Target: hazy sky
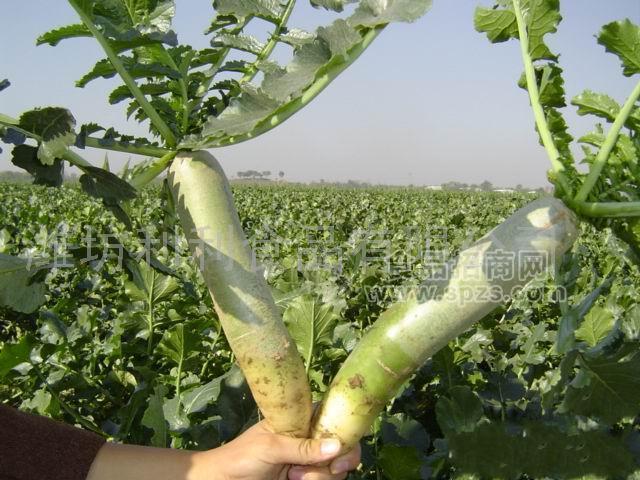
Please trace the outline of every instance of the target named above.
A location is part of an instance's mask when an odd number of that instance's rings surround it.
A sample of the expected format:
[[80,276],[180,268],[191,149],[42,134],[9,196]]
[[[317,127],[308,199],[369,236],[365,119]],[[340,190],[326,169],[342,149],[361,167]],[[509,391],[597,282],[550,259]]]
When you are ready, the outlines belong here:
[[[362,57],[306,108],[274,130],[252,141],[214,151],[230,176],[245,169],[284,171],[288,180],[354,180],[398,184],[438,184],[451,180],[478,183],[486,179],[497,185],[544,185],[548,163],[543,149],[538,146],[527,96],[515,84],[522,70],[517,42],[493,45],[473,29],[473,11],[477,4],[491,5],[487,0],[435,0],[432,10],[415,24],[397,24],[386,29]],[[140,134],[144,131],[138,124],[124,121],[124,104],[110,107],[105,98],[117,83],[112,80],[97,80],[80,90],[73,85],[101,57],[99,48],[93,39],[76,39],[63,42],[57,47],[35,46],[35,37],[50,28],[78,21],[66,1],[27,0],[12,2],[12,12],[0,16],[0,78],[8,78],[13,85],[0,94],[0,112],[15,116],[35,106],[58,105],[69,107],[79,124],[91,121],[128,133]],[[563,21],[559,33],[550,40],[553,50],[560,53],[569,98],[587,88],[608,93],[622,103],[632,88],[633,80],[622,77],[618,60],[597,44],[594,37],[602,24],[626,17],[640,23],[640,0],[562,0]],[[202,33],[213,14],[210,0],[177,0],[177,13],[174,26],[181,42],[204,48],[209,41]],[[288,25],[307,29],[332,21],[334,14],[313,9],[301,0]],[[566,117],[575,136],[585,133],[594,123],[571,113]],[[86,150],[82,155],[98,163],[104,157],[103,150]],[[109,152],[110,163],[118,168],[127,156]],[[7,148],[0,156],[0,170],[11,168]]]

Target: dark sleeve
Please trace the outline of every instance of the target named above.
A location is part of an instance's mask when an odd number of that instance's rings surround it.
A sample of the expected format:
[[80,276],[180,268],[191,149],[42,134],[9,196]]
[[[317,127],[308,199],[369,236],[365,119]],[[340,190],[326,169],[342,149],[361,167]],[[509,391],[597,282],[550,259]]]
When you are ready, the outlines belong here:
[[0,480],[85,480],[94,459],[105,440],[98,435],[43,417],[24,413],[4,405],[0,404]]

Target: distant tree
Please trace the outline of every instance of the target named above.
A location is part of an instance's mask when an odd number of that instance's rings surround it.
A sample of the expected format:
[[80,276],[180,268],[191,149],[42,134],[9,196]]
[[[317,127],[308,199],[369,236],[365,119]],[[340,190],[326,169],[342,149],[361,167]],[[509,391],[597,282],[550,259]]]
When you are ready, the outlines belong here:
[[261,176],[261,173],[257,171],[253,170],[248,170],[244,171],[238,171],[236,175],[240,178],[249,178],[253,179]]
[[469,186],[465,183],[451,181],[442,184],[442,189],[447,190],[452,190],[456,191],[461,190],[465,190],[469,188]]
[[271,175],[271,171],[262,171],[261,173],[261,177],[269,177]]
[[486,180],[482,182],[479,187],[482,191],[489,191],[493,190],[493,186],[492,183],[487,180]]
[[281,171],[278,172],[278,176],[281,180],[284,177],[285,173],[285,172],[281,170]]
[[515,190],[519,192],[524,191],[525,189],[522,184],[518,184],[517,186],[516,184]]

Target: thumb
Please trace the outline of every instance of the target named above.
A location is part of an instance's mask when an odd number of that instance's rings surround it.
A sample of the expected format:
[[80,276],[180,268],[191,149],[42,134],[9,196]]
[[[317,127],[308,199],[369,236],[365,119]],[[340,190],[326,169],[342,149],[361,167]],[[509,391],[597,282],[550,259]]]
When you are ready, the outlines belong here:
[[329,460],[337,456],[341,450],[341,442],[337,439],[305,439],[295,438],[278,435],[274,447],[269,453],[271,460],[275,463],[302,465],[309,465],[318,463]]

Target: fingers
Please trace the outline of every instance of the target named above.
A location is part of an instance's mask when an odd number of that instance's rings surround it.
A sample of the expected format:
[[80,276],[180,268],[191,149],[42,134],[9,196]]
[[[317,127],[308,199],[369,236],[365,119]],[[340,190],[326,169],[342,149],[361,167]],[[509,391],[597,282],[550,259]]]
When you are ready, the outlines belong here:
[[339,474],[332,474],[328,468],[328,467],[295,466],[289,469],[288,480],[344,480],[347,476],[347,471]]
[[339,473],[346,472],[356,469],[360,463],[361,455],[361,448],[358,443],[354,448],[345,454],[338,457],[334,459],[331,463],[329,467],[330,471],[335,474]]
[[289,480],[342,480],[346,478],[348,472],[357,468],[360,463],[361,451],[359,444],[347,453],[336,458],[332,461],[329,467],[308,466],[296,465],[289,470]]
[[328,461],[334,458],[340,452],[341,444],[339,440],[335,439],[303,439],[288,437],[280,435],[273,435],[268,450],[269,459],[271,463],[291,464],[302,465],[310,465]]

